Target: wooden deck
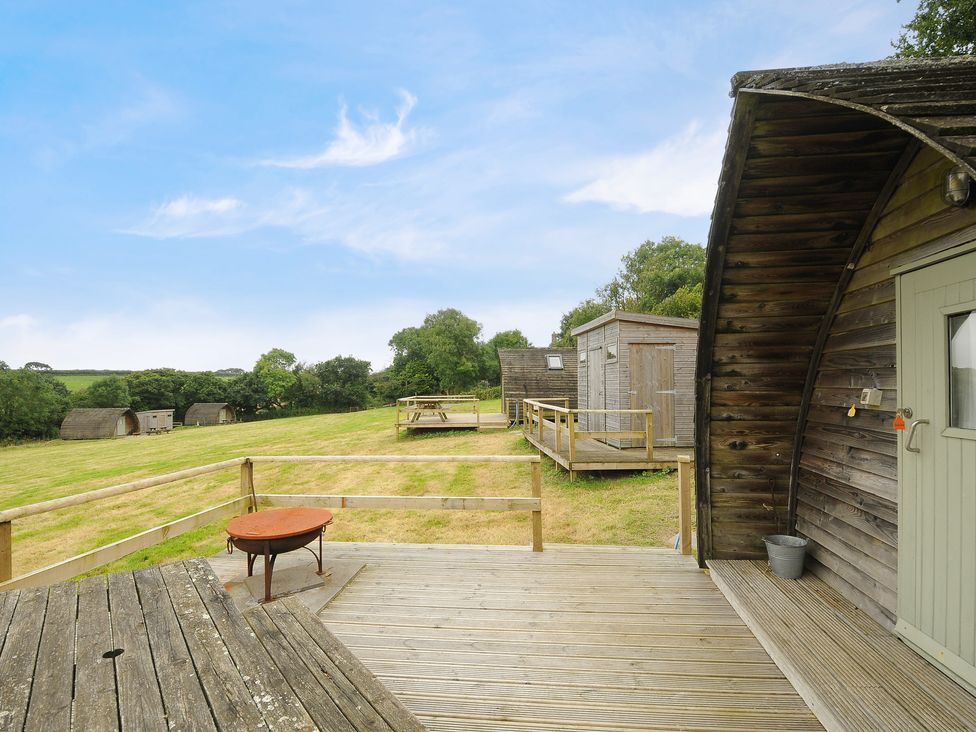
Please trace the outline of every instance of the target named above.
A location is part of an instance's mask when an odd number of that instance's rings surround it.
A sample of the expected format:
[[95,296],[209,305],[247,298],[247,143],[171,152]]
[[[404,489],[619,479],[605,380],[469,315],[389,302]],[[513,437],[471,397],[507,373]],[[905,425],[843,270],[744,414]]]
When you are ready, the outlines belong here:
[[564,426],[560,427],[560,443],[557,450],[555,435],[557,427],[552,420],[546,419],[543,428],[543,436],[540,440],[537,422],[532,429],[524,428],[523,435],[531,444],[572,474],[579,471],[607,471],[659,469],[677,466],[677,455],[693,455],[694,447],[654,447],[652,460],[648,460],[646,448],[615,448],[595,439],[577,439],[575,459],[571,461],[569,453],[569,430]]
[[976,699],[815,576],[808,573],[799,580],[781,580],[770,573],[764,561],[709,561],[711,576],[828,730],[856,730],[860,732],[906,730],[976,730]]
[[714,585],[692,560],[667,550],[547,545],[544,554],[511,547],[353,544],[327,543],[326,553],[333,559],[365,562],[366,566],[319,615],[326,625],[430,730],[446,732],[562,732],[569,730],[636,732],[647,730],[820,730],[820,724]]
[[445,411],[444,418],[435,414],[421,414],[415,421],[408,418],[414,415],[408,413],[404,413],[397,424],[397,429],[425,430],[452,429],[478,429],[482,430],[495,429],[507,429],[509,425],[508,416],[499,412],[486,412],[478,414],[467,412],[455,412]]
[[292,597],[241,614],[204,560],[191,561],[44,587],[0,593],[0,730],[74,730],[94,732],[113,730],[270,730],[423,731],[423,726],[330,634],[307,608]]

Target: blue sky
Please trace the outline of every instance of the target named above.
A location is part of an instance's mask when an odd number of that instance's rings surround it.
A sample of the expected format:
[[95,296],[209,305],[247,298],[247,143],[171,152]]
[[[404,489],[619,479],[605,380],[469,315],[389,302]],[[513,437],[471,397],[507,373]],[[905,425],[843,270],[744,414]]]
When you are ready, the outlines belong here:
[[645,240],[673,234],[704,244],[729,116],[729,77],[738,70],[879,59],[890,53],[889,42],[914,12],[914,3],[890,0],[811,2],[750,0],[744,2],[462,3],[41,3],[0,5],[0,357],[15,366],[36,359],[60,368],[248,367],[271,346],[285,347],[307,362],[351,354],[385,366],[390,335],[443,307],[457,307],[483,324],[486,336],[515,327],[543,346],[564,312],[614,275],[622,254]]

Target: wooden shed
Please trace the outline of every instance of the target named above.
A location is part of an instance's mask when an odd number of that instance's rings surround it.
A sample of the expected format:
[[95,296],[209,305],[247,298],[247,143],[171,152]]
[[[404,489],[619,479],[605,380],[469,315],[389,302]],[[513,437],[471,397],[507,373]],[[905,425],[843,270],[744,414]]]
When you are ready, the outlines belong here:
[[558,404],[564,404],[564,400],[568,400],[567,408],[577,408],[577,385],[578,363],[576,348],[536,348],[498,349],[501,377],[502,410],[506,412],[510,423],[521,419],[522,399],[554,400]]
[[139,421],[139,433],[148,434],[171,431],[174,426],[174,409],[164,409],[162,410],[153,410],[141,411],[136,413]]
[[809,540],[807,569],[972,690],[976,688],[976,284],[976,57],[748,72],[733,77],[734,110],[710,231],[697,374],[697,483],[700,560],[764,558],[763,534],[793,532]]
[[[579,409],[640,410],[649,408],[653,410],[654,444],[662,446],[691,446],[694,441],[694,367],[699,324],[693,320],[619,311],[614,310],[575,329],[571,333],[577,339]],[[644,415],[582,412],[579,416],[580,429],[596,431],[614,431],[643,430]],[[609,438],[605,442],[615,447],[638,447],[644,444],[642,440]]]
[[189,426],[206,426],[231,423],[236,421],[236,415],[233,407],[226,403],[194,403],[187,411],[184,417],[183,424]]
[[139,421],[134,411],[127,408],[77,408],[71,410],[63,420],[60,430],[61,439],[98,439],[119,437],[134,434],[139,431]]

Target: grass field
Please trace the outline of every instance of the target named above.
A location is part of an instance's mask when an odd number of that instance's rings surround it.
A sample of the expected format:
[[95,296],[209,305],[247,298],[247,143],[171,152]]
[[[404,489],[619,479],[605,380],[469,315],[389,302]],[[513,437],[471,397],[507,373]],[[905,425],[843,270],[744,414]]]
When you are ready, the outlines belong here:
[[[532,454],[531,448],[516,431],[420,433],[395,440],[392,408],[345,414],[308,416],[214,427],[181,429],[166,435],[90,441],[55,441],[0,448],[0,508],[22,505],[244,455],[363,454]],[[37,568],[238,496],[240,472],[235,468],[75,508],[64,509],[14,522],[14,575]],[[572,482],[548,460],[543,464],[544,540],[548,542],[595,544],[666,545],[677,530],[676,478],[673,473],[617,474],[609,478],[583,476]],[[256,464],[255,482],[258,492],[381,495],[466,495],[529,496],[529,465],[483,464]],[[335,511],[336,521],[327,533],[328,540],[424,543],[529,544],[529,512],[359,510]],[[165,560],[216,553],[225,543],[221,525],[211,525],[135,554],[110,568],[143,566]]]
[[105,374],[70,374],[60,375],[54,374],[53,378],[65,384],[69,391],[76,392],[88,387],[96,381],[107,377]]

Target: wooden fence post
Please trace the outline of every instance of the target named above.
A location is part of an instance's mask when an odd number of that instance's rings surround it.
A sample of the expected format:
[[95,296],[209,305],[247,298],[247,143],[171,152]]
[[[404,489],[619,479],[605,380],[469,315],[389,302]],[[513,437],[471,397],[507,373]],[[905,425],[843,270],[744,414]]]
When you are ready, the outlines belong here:
[[648,462],[653,462],[653,412],[648,410],[645,414],[645,427],[646,437],[645,435],[647,458]]
[[544,442],[544,413],[543,409],[540,405],[538,408],[539,426],[539,438],[540,442]]
[[400,402],[397,398],[395,405],[396,406],[395,421],[396,439],[399,439],[400,431]]
[[252,511],[256,511],[257,507],[254,495],[253,469],[255,464],[248,458],[241,464],[240,487],[240,495],[248,499],[247,504],[242,506],[240,513],[244,515]]
[[[543,552],[542,525],[542,512],[540,503],[540,510],[532,510],[532,548],[534,552]],[[531,465],[532,497],[541,500],[542,496],[541,479],[541,462],[533,462]]]
[[692,552],[691,521],[692,500],[691,491],[692,458],[687,455],[677,455],[678,469],[679,530],[680,534],[680,554],[689,556]]
[[12,578],[12,523],[8,521],[6,522],[0,522],[0,582],[6,581]]
[[554,433],[555,449],[558,454],[561,449],[561,438],[562,414],[554,410],[555,435]]

